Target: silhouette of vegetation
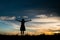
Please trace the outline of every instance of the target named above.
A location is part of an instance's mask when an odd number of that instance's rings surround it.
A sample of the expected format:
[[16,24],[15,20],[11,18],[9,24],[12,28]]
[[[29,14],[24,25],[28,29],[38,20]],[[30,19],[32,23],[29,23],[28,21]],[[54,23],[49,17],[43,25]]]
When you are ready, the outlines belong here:
[[1,35],[0,33],[0,40],[4,40],[2,39],[6,40],[10,40],[8,39],[15,40],[60,40],[60,34],[58,33],[57,35],[56,33],[53,35],[47,35],[43,34],[35,36],[35,35],[30,36],[32,35]]

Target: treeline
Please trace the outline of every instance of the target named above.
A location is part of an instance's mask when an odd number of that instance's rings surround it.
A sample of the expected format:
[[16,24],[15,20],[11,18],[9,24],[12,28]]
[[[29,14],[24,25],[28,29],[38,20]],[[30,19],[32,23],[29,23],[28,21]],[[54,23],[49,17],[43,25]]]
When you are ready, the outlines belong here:
[[16,40],[60,40],[60,33],[57,34],[56,32],[54,35],[47,35],[43,34],[35,36],[36,35],[29,36],[31,35],[0,35],[0,40],[4,40],[2,39],[7,40],[11,39]]

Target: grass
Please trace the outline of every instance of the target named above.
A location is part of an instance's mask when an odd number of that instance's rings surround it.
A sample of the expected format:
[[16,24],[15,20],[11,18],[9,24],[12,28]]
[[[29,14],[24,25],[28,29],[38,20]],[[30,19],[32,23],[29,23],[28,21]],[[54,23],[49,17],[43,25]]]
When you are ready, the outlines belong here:
[[29,36],[31,35],[21,35],[23,36],[19,35],[21,36],[17,35],[0,35],[0,40],[11,40],[9,39],[14,40],[60,40],[60,34],[49,35],[41,34],[42,35],[33,36],[35,35]]

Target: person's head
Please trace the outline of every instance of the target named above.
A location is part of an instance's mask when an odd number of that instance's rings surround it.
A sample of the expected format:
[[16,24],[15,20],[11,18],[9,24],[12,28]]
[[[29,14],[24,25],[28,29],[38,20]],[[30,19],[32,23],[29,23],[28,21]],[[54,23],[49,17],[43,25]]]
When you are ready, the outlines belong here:
[[24,19],[21,20],[24,21]]

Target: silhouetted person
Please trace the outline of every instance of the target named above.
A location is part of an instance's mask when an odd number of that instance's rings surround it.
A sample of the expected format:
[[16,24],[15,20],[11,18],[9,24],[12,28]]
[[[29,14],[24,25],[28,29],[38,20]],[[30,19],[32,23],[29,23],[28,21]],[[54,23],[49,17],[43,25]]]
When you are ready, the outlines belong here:
[[21,28],[20,26],[21,35],[25,34],[24,33],[25,30],[26,32],[25,26],[25,22],[32,21],[30,20],[25,21],[23,18],[22,21],[18,20],[17,21],[21,22]]

